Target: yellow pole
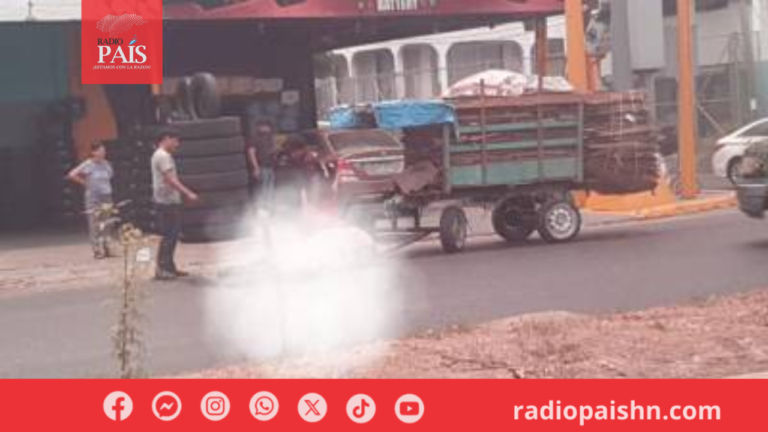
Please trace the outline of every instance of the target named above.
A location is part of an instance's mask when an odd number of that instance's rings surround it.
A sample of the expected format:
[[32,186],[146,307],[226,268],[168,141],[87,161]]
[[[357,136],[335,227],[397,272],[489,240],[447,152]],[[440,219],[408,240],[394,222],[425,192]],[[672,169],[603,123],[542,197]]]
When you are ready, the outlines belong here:
[[692,28],[693,0],[677,0],[678,57],[679,85],[678,95],[679,159],[681,178],[681,186],[682,198],[691,199],[698,195],[697,170],[695,104],[695,86],[693,64],[693,41]]
[[569,81],[574,87],[577,92],[586,93],[590,88],[589,84],[586,45],[583,9],[583,0],[565,0],[566,27],[567,29],[567,73]]

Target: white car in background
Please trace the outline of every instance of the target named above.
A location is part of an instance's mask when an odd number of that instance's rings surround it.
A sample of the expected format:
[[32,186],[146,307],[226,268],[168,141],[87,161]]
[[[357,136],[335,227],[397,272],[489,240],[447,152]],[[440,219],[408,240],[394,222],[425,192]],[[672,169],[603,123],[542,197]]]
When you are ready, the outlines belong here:
[[756,142],[768,139],[768,117],[754,122],[720,139],[717,143],[712,159],[713,168],[715,175],[726,178],[733,182],[739,175],[744,153],[749,145]]

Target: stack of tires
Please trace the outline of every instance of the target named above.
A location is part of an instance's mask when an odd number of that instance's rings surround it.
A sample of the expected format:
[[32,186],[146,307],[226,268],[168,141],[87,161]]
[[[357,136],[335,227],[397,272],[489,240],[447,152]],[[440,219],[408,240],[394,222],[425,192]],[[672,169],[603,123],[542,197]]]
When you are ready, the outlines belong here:
[[155,147],[152,139],[132,138],[106,141],[107,156],[114,169],[113,188],[113,198],[117,203],[129,201],[121,210],[121,215],[125,221],[131,222],[142,230],[150,232],[154,230],[154,219],[152,203],[152,181],[150,160]]
[[75,146],[72,141],[64,139],[57,139],[43,144],[42,159],[43,171],[45,175],[45,213],[54,225],[67,225],[75,223],[80,223],[85,219],[84,215],[83,192],[82,188],[66,179],[68,172],[80,163],[75,152]]
[[[248,186],[248,174],[245,151],[245,141],[239,117],[220,117],[220,101],[217,91],[215,78],[209,73],[199,73],[180,81],[176,93],[176,111],[169,116],[169,125],[180,134],[181,147],[174,156],[181,182],[198,194],[201,200],[185,206],[182,217],[182,242],[208,242],[235,239],[241,231],[242,219],[249,199]],[[141,132],[141,136],[156,137],[156,132],[151,126]]]
[[248,174],[245,155],[245,141],[241,130],[240,119],[236,117],[220,117],[177,122],[172,125],[181,135],[181,145],[175,156],[181,182],[200,195],[199,202],[186,206],[182,218],[182,240],[188,242],[202,242],[228,240],[237,237],[248,201]]
[[7,229],[23,229],[33,227],[41,221],[42,214],[41,189],[41,169],[36,151],[26,148],[0,149],[0,228]]

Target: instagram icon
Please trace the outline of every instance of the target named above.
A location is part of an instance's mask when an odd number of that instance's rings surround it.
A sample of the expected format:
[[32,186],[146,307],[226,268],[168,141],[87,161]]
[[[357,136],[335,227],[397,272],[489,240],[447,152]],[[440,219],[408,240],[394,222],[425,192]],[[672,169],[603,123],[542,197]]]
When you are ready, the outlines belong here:
[[220,392],[210,392],[203,397],[201,404],[201,411],[205,417],[212,421],[219,421],[223,419],[228,415],[230,408],[230,404],[227,396]]

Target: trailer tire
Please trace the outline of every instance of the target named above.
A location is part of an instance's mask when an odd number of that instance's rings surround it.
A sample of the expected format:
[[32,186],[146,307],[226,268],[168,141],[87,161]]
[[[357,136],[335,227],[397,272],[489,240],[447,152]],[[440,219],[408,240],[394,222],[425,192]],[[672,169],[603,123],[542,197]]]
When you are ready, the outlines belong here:
[[[511,199],[500,202],[494,209],[492,215],[492,225],[494,230],[497,234],[508,242],[513,243],[519,243],[528,240],[532,234],[536,231],[535,208],[532,202],[530,208],[525,208],[525,203],[514,199]],[[533,215],[533,221],[526,220],[526,211]]]
[[468,233],[468,224],[466,214],[462,208],[455,206],[450,206],[443,211],[440,220],[440,239],[443,250],[447,253],[457,253],[464,249]]
[[538,231],[545,242],[553,244],[560,243],[565,243],[571,241],[578,236],[581,229],[582,218],[580,212],[570,201],[564,200],[556,200],[544,203],[539,211],[539,226]]

